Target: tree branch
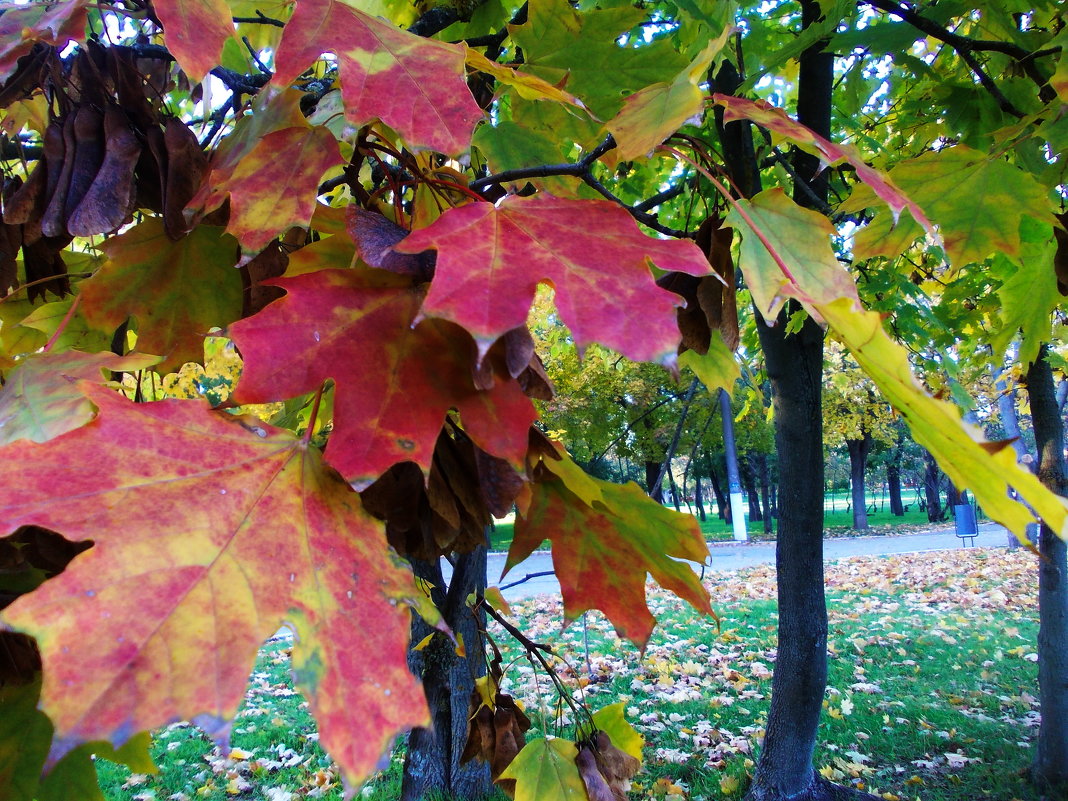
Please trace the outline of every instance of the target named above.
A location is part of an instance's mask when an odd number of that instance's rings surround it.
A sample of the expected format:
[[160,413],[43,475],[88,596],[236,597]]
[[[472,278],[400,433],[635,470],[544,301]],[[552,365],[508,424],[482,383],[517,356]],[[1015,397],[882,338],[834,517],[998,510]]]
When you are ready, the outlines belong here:
[[268,17],[261,12],[257,10],[255,17],[233,17],[232,20],[234,23],[255,24],[261,24],[284,28],[286,24],[284,21]]
[[1061,47],[1054,47],[1032,52],[1011,42],[974,39],[949,30],[942,25],[922,15],[913,9],[899,4],[896,0],[866,0],[868,5],[899,17],[921,32],[947,44],[955,50],[979,79],[982,85],[989,91],[1004,111],[1018,117],[1024,116],[1003,94],[974,57],[974,52],[997,52],[1009,56],[1020,64],[1028,75],[1038,86],[1040,99],[1047,103],[1055,97],[1055,93],[1048,84],[1048,78],[1037,69],[1033,61],[1039,57],[1059,52]]
[[599,158],[616,146],[613,135],[608,135],[597,147],[590,151],[578,162],[572,163],[541,165],[504,171],[474,180],[468,185],[471,190],[477,192],[491,186],[532,178],[541,178],[555,176],[570,176],[577,177],[608,200],[621,206],[637,221],[660,233],[677,238],[693,238],[693,233],[671,228],[660,224],[657,217],[639,208],[626,205],[592,175],[592,166]]

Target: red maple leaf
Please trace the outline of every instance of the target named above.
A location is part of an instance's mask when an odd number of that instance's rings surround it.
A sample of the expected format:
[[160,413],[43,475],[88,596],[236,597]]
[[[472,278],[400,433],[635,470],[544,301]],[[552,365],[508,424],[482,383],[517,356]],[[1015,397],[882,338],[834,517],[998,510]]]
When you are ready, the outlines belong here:
[[543,193],[527,198],[512,196],[498,204],[476,203],[448,210],[431,225],[413,232],[394,248],[405,253],[438,250],[436,273],[422,310],[425,315],[450,320],[470,330],[483,354],[501,334],[524,325],[539,282],[552,284],[561,319],[570,328],[579,349],[595,341],[638,361],[673,362],[680,337],[674,317],[680,297],[658,287],[650,270],[650,261],[662,269],[702,276],[711,272],[707,260],[693,242],[655,239],[642,233],[627,211],[608,201],[560,199]]
[[490,391],[477,390],[473,376],[476,349],[469,335],[454,324],[434,319],[412,325],[423,296],[408,278],[383,271],[331,269],[267,283],[285,288],[287,295],[254,316],[231,325],[230,333],[244,360],[244,368],[233,398],[240,403],[261,403],[289,398],[317,390],[327,378],[335,381],[334,426],[327,449],[327,461],[356,486],[364,488],[397,462],[413,461],[428,473],[436,439],[449,409],[457,408],[468,434],[484,450],[520,465],[526,453],[529,427],[536,417],[533,406],[516,381],[500,376]]
[[359,126],[378,119],[398,132],[412,149],[426,148],[448,154],[460,154],[468,149],[473,128],[483,115],[466,84],[464,46],[427,39],[407,32],[338,0],[298,0],[296,10],[285,28],[276,59],[275,85],[288,86],[325,51],[333,51],[338,58],[342,95],[347,119]]
[[406,666],[409,612],[396,601],[415,597],[410,575],[391,562],[381,525],[363,511],[358,497],[314,450],[288,432],[211,409],[201,401],[174,400],[136,404],[84,381],[80,386],[99,411],[93,422],[41,445],[23,439],[0,449],[0,532],[32,524],[50,528],[75,541],[92,540],[95,546],[77,557],[64,572],[3,610],[2,621],[37,638],[45,667],[41,706],[56,726],[53,760],[83,741],[106,740],[119,746],[137,732],[178,720],[192,720],[222,739],[242,700],[258,648],[285,620],[295,629],[294,674],[319,722],[322,743],[354,783],[366,778],[399,729],[426,723],[427,713],[421,689]]

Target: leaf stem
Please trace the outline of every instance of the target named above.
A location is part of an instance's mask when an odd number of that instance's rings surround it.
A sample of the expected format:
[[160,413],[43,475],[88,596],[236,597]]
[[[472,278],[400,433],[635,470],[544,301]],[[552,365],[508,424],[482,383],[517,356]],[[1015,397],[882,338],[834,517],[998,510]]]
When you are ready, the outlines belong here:
[[672,153],[675,157],[692,165],[706,178],[707,178],[726,200],[739,214],[756,236],[788,280],[796,285],[797,282],[791,271],[777,251],[743,206],[733,196],[725,186],[706,169],[672,146],[662,145],[656,149]]
[[65,330],[80,303],[81,295],[75,295],[70,307],[64,316],[55,332],[47,342],[43,348],[43,352],[47,353]]
[[306,445],[310,442],[314,429],[321,401],[325,386],[325,381],[318,389],[314,398],[312,408],[310,414],[307,428],[302,438],[303,443]]

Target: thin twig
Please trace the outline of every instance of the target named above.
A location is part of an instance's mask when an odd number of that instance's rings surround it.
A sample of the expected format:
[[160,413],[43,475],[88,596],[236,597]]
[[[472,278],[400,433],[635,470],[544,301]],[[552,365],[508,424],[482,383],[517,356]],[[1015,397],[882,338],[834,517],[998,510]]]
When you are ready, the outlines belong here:
[[535,578],[555,575],[555,571],[542,571],[531,573],[529,573],[521,579],[506,584],[499,587],[501,591],[515,587]]
[[233,17],[232,20],[234,23],[257,24],[267,25],[284,28],[286,24],[284,21],[268,17],[261,12],[256,10],[257,17]]

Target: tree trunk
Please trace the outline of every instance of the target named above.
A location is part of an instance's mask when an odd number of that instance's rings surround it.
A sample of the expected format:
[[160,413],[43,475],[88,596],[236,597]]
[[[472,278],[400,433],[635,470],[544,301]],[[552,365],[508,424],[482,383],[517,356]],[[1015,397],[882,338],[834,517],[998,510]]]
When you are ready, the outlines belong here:
[[[776,549],[778,612],[778,647],[766,733],[747,798],[751,801],[812,801],[841,798],[875,798],[828,782],[813,770],[813,760],[827,677],[827,621],[823,565],[824,484],[822,400],[823,330],[810,316],[796,334],[786,335],[788,315],[797,308],[792,301],[781,310],[775,327],[768,327],[757,312],[757,327],[772,387],[779,480],[780,517]],[[824,52],[825,40],[809,46],[800,56],[797,113],[800,122],[829,138],[834,55]],[[807,186],[795,186],[794,199],[802,205],[812,206],[812,196],[825,204],[828,191],[827,175],[818,158],[795,150],[793,168]],[[823,16],[818,0],[801,0],[803,29],[815,23]]]
[[647,491],[650,497],[658,502],[663,502],[663,493],[662,486],[657,483],[662,478],[661,471],[661,463],[656,461],[650,461],[646,460],[644,463],[645,469],[645,476]]
[[[1068,792],[1068,544],[1043,523],[1039,537],[1039,615],[1038,656],[1041,721],[1031,776],[1038,788],[1051,797],[1065,797]],[[1043,346],[1037,359],[1028,369],[1027,384],[1039,462],[1039,476],[1045,486],[1061,496],[1068,495],[1068,483],[1064,455],[1064,432],[1050,366]]]
[[680,505],[680,491],[676,484],[670,469],[667,471],[667,475],[672,496],[672,502],[674,507],[677,512],[681,512]]
[[851,493],[853,509],[853,528],[861,530],[865,530],[869,528],[867,513],[865,478],[866,479],[867,458],[873,443],[870,433],[865,431],[862,439],[852,439],[846,440],[850,462],[850,471]]
[[[471,553],[458,555],[453,576],[446,593],[440,563],[411,559],[413,573],[433,585],[432,599],[453,631],[462,635],[469,658],[458,658],[453,644],[445,636],[436,636],[423,651],[408,651],[409,669],[421,678],[431,714],[432,729],[417,727],[410,732],[404,766],[400,801],[418,801],[434,791],[472,800],[488,796],[492,791],[488,764],[473,761],[461,766],[459,762],[466,741],[469,699],[476,679],[485,673],[481,633],[486,624],[471,613],[465,602],[470,592],[484,590],[486,585],[486,547],[480,547]],[[413,614],[412,643],[418,643],[433,630],[420,618]]]
[[757,475],[757,480],[759,487],[763,512],[764,534],[773,534],[773,519],[775,515],[772,509],[770,494],[770,482],[767,455],[763,453],[757,453],[752,455],[754,460],[754,469]]
[[713,465],[711,457],[706,454],[706,460],[711,488],[716,502],[718,516],[728,524],[732,523],[730,507],[729,503],[726,498],[716,470]]
[[900,420],[896,423],[897,435],[895,446],[886,468],[891,513],[895,516],[904,516],[904,509],[901,493],[901,464],[904,452],[905,431]]
[[700,521],[705,522],[707,518],[703,502],[701,479],[695,472],[694,477],[695,499],[695,504],[697,508]]
[[772,329],[758,316],[758,329],[772,386],[776,443],[780,463],[779,478],[780,513],[776,555],[778,586],[779,642],[766,735],[748,797],[754,801],[811,797],[818,778],[811,766],[827,677],[827,617],[823,586],[823,462],[821,396],[823,332],[810,317],[796,335],[784,335],[788,317],[785,309]]
[[742,481],[747,496],[748,510],[749,521],[763,521],[763,515],[757,483],[751,455],[747,453],[743,459],[739,461]]
[[935,523],[944,521],[944,512],[941,502],[940,486],[941,476],[940,470],[933,456],[925,450],[924,455],[925,466],[924,479],[924,486],[926,506],[926,510],[929,522]]

